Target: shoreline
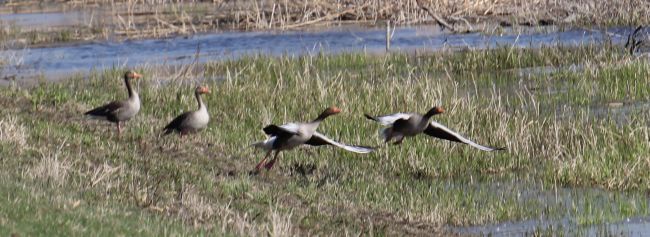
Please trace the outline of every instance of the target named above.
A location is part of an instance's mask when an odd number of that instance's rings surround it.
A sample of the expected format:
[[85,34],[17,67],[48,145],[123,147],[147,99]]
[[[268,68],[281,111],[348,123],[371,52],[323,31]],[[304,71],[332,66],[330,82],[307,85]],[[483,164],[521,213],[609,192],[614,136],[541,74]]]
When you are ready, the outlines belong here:
[[[276,31],[303,30],[341,25],[354,25],[372,27],[384,27],[387,20],[391,20],[393,26],[439,25],[446,31],[452,33],[484,32],[488,26],[509,27],[529,27],[552,26],[560,28],[630,26],[641,25],[650,23],[650,16],[634,13],[646,9],[650,12],[650,3],[636,0],[634,5],[594,3],[594,9],[586,10],[579,8],[572,10],[563,10],[562,6],[574,6],[576,1],[563,1],[555,5],[538,4],[534,5],[525,5],[513,0],[491,6],[485,2],[474,6],[435,5],[431,2],[423,1],[384,1],[382,6],[374,6],[369,1],[346,5],[323,2],[319,5],[282,5],[275,1],[264,1],[261,6],[254,1],[210,3],[203,2],[191,3],[170,3],[154,5],[119,2],[112,5],[99,1],[89,1],[85,4],[75,3],[42,3],[35,1],[25,1],[18,3],[7,2],[0,6],[0,21],[16,14],[46,13],[50,15],[41,22],[30,18],[26,24],[8,22],[3,28],[5,37],[0,37],[0,45],[12,48],[46,47],[66,43],[80,43],[98,41],[117,41],[139,39],[157,39],[219,32],[238,31],[257,31],[272,30]],[[42,23],[53,24],[51,27],[42,27]],[[536,8],[535,14],[530,12],[530,8]]]

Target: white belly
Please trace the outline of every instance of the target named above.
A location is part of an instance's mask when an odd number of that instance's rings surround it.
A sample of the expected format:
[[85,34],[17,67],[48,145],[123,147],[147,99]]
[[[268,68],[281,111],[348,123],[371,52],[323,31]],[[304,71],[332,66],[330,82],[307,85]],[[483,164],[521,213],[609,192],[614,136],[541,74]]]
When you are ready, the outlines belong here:
[[134,98],[136,99],[130,99],[126,101],[128,105],[122,108],[121,108],[119,112],[118,110],[116,116],[119,121],[126,121],[134,117],[139,111],[141,106],[140,107],[140,102],[138,98]]
[[196,111],[189,116],[188,116],[187,120],[183,123],[182,127],[193,130],[199,130],[203,129],[208,126],[209,120],[209,115],[206,110],[198,110],[200,111]]

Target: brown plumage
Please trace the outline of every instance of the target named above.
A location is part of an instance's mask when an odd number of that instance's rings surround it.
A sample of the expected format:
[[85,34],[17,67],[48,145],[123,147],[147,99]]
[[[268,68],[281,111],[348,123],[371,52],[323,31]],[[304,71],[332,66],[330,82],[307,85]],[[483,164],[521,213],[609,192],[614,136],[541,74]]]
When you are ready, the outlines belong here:
[[206,127],[209,121],[209,116],[206,105],[204,103],[201,98],[201,94],[209,94],[210,92],[209,88],[204,86],[200,86],[195,89],[195,97],[197,101],[198,106],[198,110],[186,112],[178,116],[165,126],[163,130],[164,136],[173,132],[178,132],[182,138],[183,135],[193,132],[196,132]]
[[126,71],[123,77],[128,93],[128,99],[118,101],[114,101],[86,112],[84,114],[90,117],[98,119],[106,120],[110,122],[116,123],[119,136],[121,133],[121,124],[135,116],[139,111],[141,106],[138,93],[131,87],[131,80],[141,78],[141,75],[133,71]]

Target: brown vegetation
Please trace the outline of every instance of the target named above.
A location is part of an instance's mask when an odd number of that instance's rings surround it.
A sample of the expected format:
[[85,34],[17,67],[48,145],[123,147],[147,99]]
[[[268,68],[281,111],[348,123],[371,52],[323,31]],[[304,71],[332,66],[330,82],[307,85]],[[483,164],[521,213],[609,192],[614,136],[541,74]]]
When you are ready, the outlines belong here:
[[[87,22],[63,33],[32,36],[34,43],[47,43],[49,38],[52,42],[103,39],[114,36],[125,38],[146,38],[185,35],[227,29],[255,30],[262,29],[278,29],[283,30],[309,26],[350,23],[376,25],[388,20],[397,25],[436,23],[452,31],[459,32],[474,31],[477,25],[485,24],[518,25],[534,26],[539,25],[636,25],[650,23],[650,18],[646,13],[650,11],[650,2],[642,0],[616,1],[572,0],[485,0],[479,1],[457,0],[409,0],[405,1],[385,0],[326,0],[314,1],[262,0],[256,1],[238,0],[200,0],[179,2],[164,0],[126,0],[118,1],[96,0],[56,1],[23,1],[7,0],[0,8],[0,12],[8,13],[74,11],[90,12]],[[51,30],[59,33],[60,28]],[[8,30],[4,29],[4,35],[8,34]]]

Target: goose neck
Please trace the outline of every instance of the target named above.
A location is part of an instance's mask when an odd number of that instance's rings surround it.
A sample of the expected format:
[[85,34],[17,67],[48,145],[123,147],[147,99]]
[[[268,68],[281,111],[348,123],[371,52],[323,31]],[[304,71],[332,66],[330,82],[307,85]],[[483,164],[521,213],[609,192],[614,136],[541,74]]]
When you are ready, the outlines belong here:
[[200,93],[196,92],[195,95],[195,97],[197,101],[198,106],[198,110],[206,110],[206,107],[201,97]]

